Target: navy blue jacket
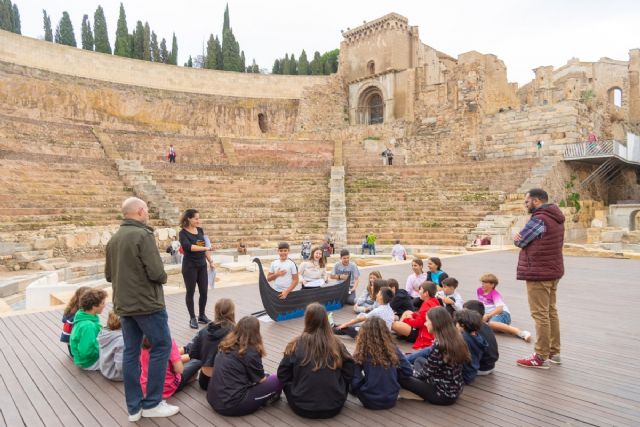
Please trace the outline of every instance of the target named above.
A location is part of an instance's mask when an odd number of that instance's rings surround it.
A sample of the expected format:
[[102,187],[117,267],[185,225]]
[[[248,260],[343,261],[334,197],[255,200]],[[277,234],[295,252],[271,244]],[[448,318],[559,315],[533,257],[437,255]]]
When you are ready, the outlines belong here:
[[355,365],[354,374],[351,385],[353,393],[357,395],[365,408],[372,409],[388,409],[394,407],[398,398],[400,387],[398,380],[399,377],[411,377],[413,373],[413,369],[403,353],[396,347],[397,354],[400,361],[400,366],[396,368],[392,367],[385,368],[381,366],[374,366],[367,362]]
[[472,335],[466,332],[463,332],[463,337],[468,346],[471,357],[471,361],[463,364],[463,377],[465,384],[471,384],[477,375],[477,372],[480,366],[480,360],[487,348],[488,344],[484,337],[478,333],[477,335]]

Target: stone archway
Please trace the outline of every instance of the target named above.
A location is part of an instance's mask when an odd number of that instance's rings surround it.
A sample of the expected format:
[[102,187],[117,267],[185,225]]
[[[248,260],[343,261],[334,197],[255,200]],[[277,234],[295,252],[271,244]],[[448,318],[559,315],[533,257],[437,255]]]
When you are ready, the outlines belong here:
[[384,122],[385,108],[384,98],[381,89],[375,86],[369,86],[361,92],[358,103],[358,123],[363,124],[379,124]]
[[640,217],[640,209],[638,210],[632,211],[629,216],[629,231],[631,231],[640,230],[638,220]]

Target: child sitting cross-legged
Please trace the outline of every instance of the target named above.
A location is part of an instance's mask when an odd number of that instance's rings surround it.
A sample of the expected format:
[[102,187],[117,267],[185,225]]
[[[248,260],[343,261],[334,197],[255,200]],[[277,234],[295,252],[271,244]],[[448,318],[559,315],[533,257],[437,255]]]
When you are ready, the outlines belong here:
[[440,307],[440,302],[436,297],[437,289],[436,284],[432,282],[424,282],[420,287],[419,295],[421,300],[423,301],[418,312],[407,311],[401,316],[400,321],[393,322],[392,329],[399,337],[405,337],[406,340],[414,343],[413,348],[420,349],[431,346],[433,340],[433,336],[425,326],[426,318],[428,311],[436,307]]
[[399,318],[406,311],[413,311],[413,300],[405,289],[400,289],[398,281],[395,279],[391,278],[387,280],[388,287],[393,291],[394,296],[390,303],[390,305],[393,310],[396,317]]
[[60,341],[67,344],[70,356],[73,357],[69,343],[74,323],[74,319],[75,315],[80,308],[80,298],[82,294],[91,288],[87,286],[80,286],[74,293],[72,297],[68,302],[64,310],[62,318],[62,333],[61,331]]
[[437,297],[442,303],[449,313],[449,314],[453,316],[455,312],[463,309],[463,300],[461,296],[457,291],[458,285],[458,280],[452,277],[447,277],[441,281],[441,289],[437,292]]
[[[499,358],[498,346],[495,334],[488,324],[482,321],[478,334],[484,338],[488,345],[482,355],[479,362],[479,367],[477,375],[486,375],[491,374],[494,370],[495,364]],[[477,312],[482,320],[485,313],[484,305],[479,300],[469,300],[464,303],[464,308]]]
[[354,305],[354,312],[359,313],[365,313],[371,311],[375,306],[375,295],[377,290],[374,287],[375,282],[382,279],[381,273],[378,271],[373,271],[369,273],[369,281],[365,289],[364,293],[357,297]]
[[414,364],[414,372],[412,377],[399,379],[400,385],[404,388],[418,395],[428,402],[438,405],[449,405],[454,404],[462,392],[464,385],[462,371],[464,363],[470,360],[469,350],[462,336],[455,326],[451,317],[443,307],[435,307],[427,313],[426,327],[435,336],[435,340],[426,358],[418,358]]
[[101,328],[99,316],[105,307],[107,294],[104,290],[98,289],[89,289],[80,296],[79,309],[75,315],[70,340],[70,349],[74,360],[74,364],[85,370],[99,370],[99,353],[100,348],[97,338]]
[[501,294],[496,288],[499,282],[497,277],[494,274],[488,273],[480,276],[481,286],[477,290],[477,299],[484,304],[485,312],[483,320],[488,323],[491,328],[494,332],[501,332],[516,336],[529,343],[531,337],[531,333],[527,331],[511,326],[511,318],[509,309],[504,302]]
[[99,364],[102,375],[111,380],[118,381],[123,381],[123,363],[124,341],[122,333],[120,317],[112,310],[108,313],[107,328],[101,330],[97,338],[100,347],[99,354]]
[[260,331],[260,323],[258,319],[252,316],[246,316],[239,320],[232,331],[221,342],[215,360],[213,373],[207,391],[207,400],[215,411],[226,416],[241,416],[251,414],[268,403],[277,400],[281,394],[282,386],[276,375],[266,375],[263,366],[262,357],[266,355]]
[[[377,317],[382,319],[389,330],[389,332],[394,321],[394,313],[389,304],[393,297],[393,293],[389,287],[384,286],[380,288],[376,297],[377,307],[367,313],[362,313],[351,320],[333,328],[334,333],[337,335],[347,335],[355,338],[358,334],[359,327],[352,326],[360,323],[371,317]],[[383,280],[378,280],[375,282],[386,282]]]
[[[357,396],[365,408],[372,409],[387,409],[395,406],[400,389],[398,378],[412,376],[413,370],[411,365],[399,349],[394,343],[388,327],[382,319],[376,316],[370,316],[364,323],[360,329],[356,341],[355,351],[353,356],[356,363],[351,388],[352,393]],[[383,288],[378,295],[383,293],[387,288]]]
[[465,384],[471,384],[477,375],[480,365],[480,361],[484,353],[488,347],[487,341],[478,332],[482,324],[482,319],[478,313],[474,311],[465,309],[456,312],[454,316],[454,320],[464,339],[468,347],[471,359],[463,364],[463,376]]

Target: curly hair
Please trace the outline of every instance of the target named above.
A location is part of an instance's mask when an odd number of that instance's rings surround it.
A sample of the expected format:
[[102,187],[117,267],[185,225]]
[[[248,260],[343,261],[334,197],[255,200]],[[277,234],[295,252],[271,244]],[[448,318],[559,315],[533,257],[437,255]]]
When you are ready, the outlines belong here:
[[361,364],[368,362],[375,366],[380,366],[384,368],[394,367],[398,367],[400,364],[396,346],[393,341],[391,334],[384,320],[376,316],[372,316],[365,321],[358,333],[353,357],[357,364]]
[[191,209],[186,209],[181,216],[179,220],[180,227],[184,229],[189,227],[189,219],[191,219],[195,217],[195,215],[199,213],[199,211],[195,209],[189,208]]
[[107,292],[101,289],[90,289],[85,291],[80,298],[79,304],[80,308],[86,312],[90,310],[95,307],[99,306],[108,296]]
[[64,310],[64,316],[68,316],[77,312],[79,308],[80,298],[83,294],[91,288],[87,286],[80,286],[75,292],[70,300],[69,300],[67,305]]

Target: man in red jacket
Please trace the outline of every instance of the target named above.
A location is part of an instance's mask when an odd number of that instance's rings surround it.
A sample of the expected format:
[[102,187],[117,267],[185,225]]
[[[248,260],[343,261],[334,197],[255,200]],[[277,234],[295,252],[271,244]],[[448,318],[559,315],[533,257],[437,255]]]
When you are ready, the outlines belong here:
[[560,330],[556,302],[556,293],[559,280],[564,274],[564,268],[562,250],[563,246],[565,217],[557,205],[548,203],[548,195],[544,190],[536,188],[529,191],[525,197],[525,205],[531,217],[527,224],[514,238],[514,244],[521,248],[517,268],[517,280],[526,280],[528,297],[531,315],[535,322],[536,332],[535,352],[532,356],[518,360],[517,365],[525,367],[548,369],[551,363],[560,364]]

